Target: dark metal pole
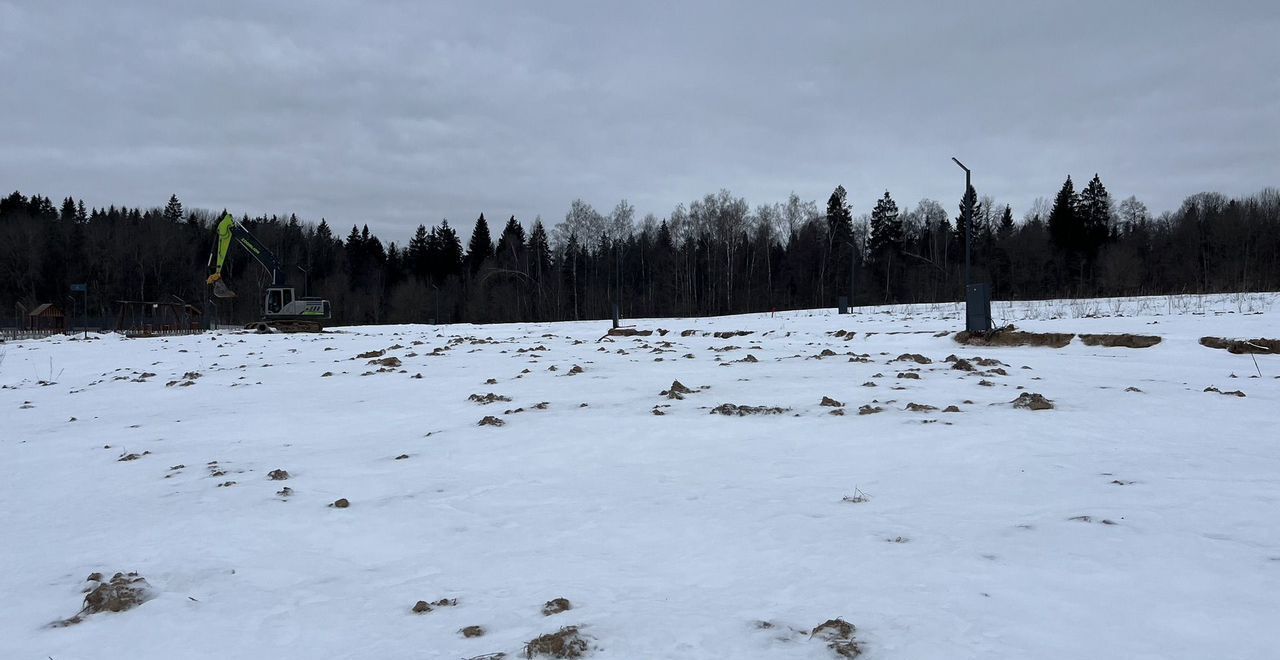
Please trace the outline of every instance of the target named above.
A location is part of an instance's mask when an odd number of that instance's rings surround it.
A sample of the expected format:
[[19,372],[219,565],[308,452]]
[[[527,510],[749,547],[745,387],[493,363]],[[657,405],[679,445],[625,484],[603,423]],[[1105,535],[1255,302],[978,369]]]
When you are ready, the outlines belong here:
[[852,240],[849,241],[850,253],[850,282],[849,301],[850,313],[852,313],[852,308],[855,304],[856,278],[857,261],[856,254],[856,243]]
[[972,210],[973,201],[970,197],[971,181],[971,171],[957,159],[953,156],[952,160],[966,172],[966,186],[963,197],[964,207],[962,211],[962,216],[965,226],[965,269],[964,280],[966,289],[972,283],[970,266],[971,254],[971,231],[973,208]]

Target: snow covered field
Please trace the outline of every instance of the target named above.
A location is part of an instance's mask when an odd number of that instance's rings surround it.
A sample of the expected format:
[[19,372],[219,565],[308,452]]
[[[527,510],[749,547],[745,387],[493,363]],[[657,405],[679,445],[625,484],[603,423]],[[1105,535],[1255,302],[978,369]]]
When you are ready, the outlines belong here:
[[[954,304],[866,309],[845,317],[822,311],[715,318],[628,321],[651,336],[604,338],[608,323],[354,327],[313,335],[212,334],[166,339],[51,339],[0,344],[0,658],[469,658],[504,652],[513,659],[538,635],[576,624],[598,658],[838,658],[811,629],[832,618],[848,620],[864,658],[1277,658],[1280,648],[1280,356],[1236,355],[1198,345],[1199,337],[1280,338],[1280,295],[1228,296],[995,304],[995,317],[1033,332],[1157,334],[1163,342],[1145,349],[1089,347],[1078,338],[1064,348],[961,346],[952,338],[964,311]],[[132,571],[146,579],[152,599],[126,612],[88,614],[78,625],[49,626],[80,611],[88,574]],[[728,416],[710,412],[722,403],[785,408],[781,414]],[[1043,394],[1056,408],[1032,411],[1009,404],[1024,391]],[[573,609],[544,617],[542,604],[560,596]],[[944,359],[998,359],[965,372]],[[676,380],[694,391],[678,399],[659,395]],[[458,601],[414,614],[416,601]],[[468,398],[491,393],[511,399],[484,404]],[[467,639],[458,631],[474,624],[485,634]],[[932,362],[893,359],[916,353]],[[505,425],[479,426],[490,415]]]

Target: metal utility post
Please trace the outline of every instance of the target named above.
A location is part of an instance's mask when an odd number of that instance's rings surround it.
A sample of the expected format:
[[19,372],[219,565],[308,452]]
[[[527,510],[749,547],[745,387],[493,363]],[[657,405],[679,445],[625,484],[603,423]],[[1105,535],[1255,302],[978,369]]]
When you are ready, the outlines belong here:
[[963,210],[963,218],[965,225],[965,267],[964,280],[966,288],[972,283],[970,266],[971,254],[971,233],[972,215],[973,211],[972,207],[973,201],[970,197],[969,192],[971,188],[971,171],[955,157],[951,158],[959,167],[965,171],[966,177],[965,176],[966,185],[964,195],[965,206]]
[[850,269],[849,312],[852,313],[852,309],[855,305],[857,258],[856,253],[857,253],[855,240],[848,243],[850,248]]
[[433,324],[439,325],[441,322],[439,314],[439,297],[438,286],[433,283],[431,285],[434,292],[434,297],[435,317],[433,320]]
[[[71,293],[80,293],[82,300],[82,319],[84,338],[87,339],[87,283],[75,283],[70,286]],[[67,296],[72,302],[72,314],[74,317],[74,296]]]
[[966,330],[971,333],[984,333],[992,329],[990,308],[991,292],[989,283],[974,284],[971,275],[971,255],[973,208],[974,200],[970,193],[972,189],[971,180],[971,170],[953,156],[952,161],[965,171],[966,185],[963,200],[962,216],[965,226],[965,272]]

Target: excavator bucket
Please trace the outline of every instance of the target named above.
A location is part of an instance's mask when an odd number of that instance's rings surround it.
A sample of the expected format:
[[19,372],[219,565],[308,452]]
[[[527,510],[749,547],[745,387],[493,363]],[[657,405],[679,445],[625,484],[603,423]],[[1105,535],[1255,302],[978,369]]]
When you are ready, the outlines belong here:
[[236,294],[231,290],[220,280],[213,282],[213,296],[220,298],[235,298]]

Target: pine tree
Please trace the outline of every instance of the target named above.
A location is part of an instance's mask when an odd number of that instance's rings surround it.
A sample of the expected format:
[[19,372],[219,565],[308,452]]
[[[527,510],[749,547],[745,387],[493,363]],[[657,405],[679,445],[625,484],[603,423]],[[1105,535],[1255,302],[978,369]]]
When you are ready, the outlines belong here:
[[168,222],[176,224],[183,219],[183,207],[175,193],[170,198],[164,210],[163,216]]
[[69,196],[64,199],[60,211],[59,218],[61,222],[68,224],[74,223],[76,219],[76,208],[75,203],[72,197]]
[[513,215],[509,220],[499,238],[495,255],[497,260],[503,267],[523,271],[525,248],[525,236],[523,228]]
[[1080,194],[1076,210],[1080,227],[1081,250],[1091,259],[1096,255],[1099,249],[1109,237],[1112,223],[1112,212],[1110,198],[1098,175],[1095,176]]
[[1068,176],[1054,201],[1048,220],[1048,226],[1051,241],[1058,250],[1065,253],[1072,253],[1078,251],[1083,245],[1082,226],[1077,217],[1076,210],[1079,202],[1070,176]]
[[[978,238],[978,227],[976,218],[971,218],[970,213],[974,216],[978,215],[980,211],[977,198],[976,190],[971,184],[967,189],[959,205],[959,214],[956,219],[955,230],[956,242],[962,252],[965,248],[965,244],[968,239],[967,232],[972,232],[975,242]],[[972,223],[972,229],[968,228],[967,223]]]
[[436,239],[438,243],[438,266],[441,279],[459,274],[463,263],[463,252],[460,240],[455,230],[450,227],[447,220],[443,220],[440,226],[436,231]]
[[77,222],[82,224],[88,221],[88,215],[82,199],[77,202],[76,219]]
[[528,241],[529,263],[529,274],[536,280],[541,281],[551,267],[551,252],[547,233],[539,217],[534,222],[530,232]]
[[1010,206],[1006,205],[1000,220],[997,230],[997,238],[1002,242],[1008,241],[1012,236],[1014,232],[1014,225],[1013,218]]
[[827,215],[829,238],[833,246],[846,243],[852,239],[852,221],[851,208],[847,201],[847,191],[842,185],[838,185],[828,200]]
[[869,250],[873,260],[880,264],[887,262],[900,253],[905,243],[904,230],[897,206],[887,190],[884,195],[877,203],[873,209],[870,222]]
[[429,276],[428,247],[428,234],[424,224],[420,224],[417,228],[414,235],[409,242],[405,254],[405,258],[408,263],[408,271],[421,281],[425,281]]
[[482,213],[475,223],[467,251],[466,260],[470,271],[473,275],[478,272],[485,261],[493,256],[493,245],[489,229],[483,213]]

